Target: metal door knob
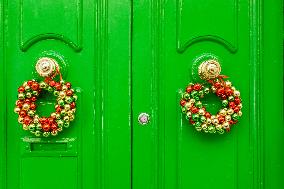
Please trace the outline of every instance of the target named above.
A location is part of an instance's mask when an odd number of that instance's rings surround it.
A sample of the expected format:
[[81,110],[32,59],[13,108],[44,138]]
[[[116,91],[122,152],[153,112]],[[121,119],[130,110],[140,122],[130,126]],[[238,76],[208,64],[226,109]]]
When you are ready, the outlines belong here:
[[46,57],[43,57],[39,59],[36,64],[36,70],[40,76],[44,77],[48,77],[53,76],[56,72],[57,68],[58,70],[59,68],[58,64],[54,59]]
[[141,125],[145,125],[149,123],[150,122],[150,118],[149,114],[145,113],[140,113],[138,117],[138,121]]
[[206,80],[213,79],[219,76],[220,72],[221,72],[221,68],[220,63],[213,59],[211,59],[203,62],[202,62],[198,68],[198,73],[201,79]]

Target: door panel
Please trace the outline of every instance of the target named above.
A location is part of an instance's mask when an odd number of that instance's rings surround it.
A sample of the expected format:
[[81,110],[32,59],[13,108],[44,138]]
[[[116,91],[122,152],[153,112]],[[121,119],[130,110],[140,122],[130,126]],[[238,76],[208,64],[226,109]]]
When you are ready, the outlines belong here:
[[[6,90],[0,92],[2,106],[0,111],[1,119],[1,153],[1,188],[14,189],[20,188],[24,189],[41,188],[107,188],[130,188],[131,176],[131,125],[129,117],[130,105],[130,34],[130,1],[106,1],[74,0],[70,1],[62,0],[57,1],[45,0],[36,1],[26,0],[13,1],[3,0],[0,5],[1,31],[0,39],[1,45],[1,82],[0,86]],[[59,56],[67,65],[62,67],[63,79],[71,82],[78,95],[76,118],[71,124],[70,128],[66,129],[56,137],[44,138],[37,138],[22,129],[17,121],[17,116],[13,111],[17,93],[17,89],[24,81],[37,77],[35,70],[35,63],[38,58],[47,55]],[[54,100],[47,98],[42,98],[38,108],[41,115],[47,115],[53,111]],[[116,17],[110,17],[115,13]]]
[[[282,27],[281,1],[271,3],[267,1],[247,1],[243,0],[229,1],[187,1],[183,0],[173,1],[135,1],[133,7],[133,127],[133,183],[133,188],[145,188],[149,189],[166,188],[170,189],[205,188],[280,188],[282,163],[283,154],[279,150],[283,141],[283,110],[282,106],[283,92]],[[198,133],[187,121],[182,114],[179,105],[180,93],[190,81],[195,81],[192,75],[193,61],[205,53],[213,54],[222,61],[222,74],[228,75],[236,88],[240,90],[243,101],[243,115],[240,121],[230,132],[223,135],[213,135]],[[142,126],[136,120],[140,112],[146,112],[150,114],[151,120],[150,124]],[[278,86],[274,88],[279,104],[271,104],[270,90],[268,86],[272,82]],[[274,129],[268,129],[272,124],[269,120],[273,117]],[[275,20],[269,23],[272,17],[267,15],[273,13]],[[217,98],[209,100],[213,106]],[[269,58],[274,57],[272,66]],[[274,108],[270,112],[268,107]],[[266,171],[272,173],[267,176]]]

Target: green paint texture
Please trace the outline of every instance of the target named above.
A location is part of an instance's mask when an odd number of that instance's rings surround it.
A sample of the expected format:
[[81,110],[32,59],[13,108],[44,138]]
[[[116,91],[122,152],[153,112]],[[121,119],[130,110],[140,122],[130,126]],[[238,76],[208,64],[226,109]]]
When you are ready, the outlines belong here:
[[[284,153],[282,151],[284,139],[283,114],[283,4],[281,0],[270,1],[266,0],[140,0],[134,1],[118,0],[38,0],[0,0],[0,89],[0,160],[0,189],[58,189],[184,189],[192,188],[205,189],[282,189],[282,178]],[[26,80],[32,79],[36,76],[34,66],[37,58],[51,52],[63,59],[65,64],[62,69],[63,77],[66,81],[70,81],[78,92],[78,102],[76,118],[69,128],[55,137],[45,138],[37,138],[22,129],[13,110],[16,99],[18,86]],[[179,104],[180,92],[190,82],[195,81],[192,73],[194,61],[205,54],[210,54],[219,58],[222,64],[222,74],[227,75],[234,85],[240,90],[243,101],[243,115],[240,121],[230,132],[223,135],[210,135],[196,132],[182,115]],[[137,118],[142,111],[150,114],[150,124],[141,126],[138,122]],[[51,100],[41,99],[41,112],[52,111]],[[207,102],[213,106],[217,98],[210,98]]]

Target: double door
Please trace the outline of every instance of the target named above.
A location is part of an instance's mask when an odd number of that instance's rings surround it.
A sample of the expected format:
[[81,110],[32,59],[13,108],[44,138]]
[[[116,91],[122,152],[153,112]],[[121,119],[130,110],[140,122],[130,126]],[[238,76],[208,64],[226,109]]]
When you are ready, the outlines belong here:
[[[64,189],[131,189],[156,189],[217,188],[221,189],[246,188],[262,188],[277,189],[281,187],[284,154],[282,149],[284,137],[283,122],[283,91],[282,2],[278,0],[271,2],[267,0],[221,0],[217,1],[183,0],[142,0],[138,1],[114,0],[39,0],[0,0],[0,88],[0,167],[0,188],[9,189],[59,188]],[[56,137],[42,138],[35,137],[23,130],[17,121],[17,115],[13,112],[18,87],[23,81],[38,77],[34,67],[37,60],[46,56],[54,56],[62,60],[62,74],[64,79],[71,82],[78,94],[78,100],[76,118],[69,128]],[[243,102],[243,115],[237,126],[229,133],[222,135],[199,134],[182,115],[179,104],[180,93],[190,81],[194,81],[194,60],[205,55],[216,56],[222,63],[222,73],[229,76],[234,85],[241,91]],[[53,97],[45,97],[39,101],[38,109],[43,115],[53,111],[54,101]],[[218,110],[218,99],[213,97],[207,101],[213,112]],[[146,113],[150,119],[149,123],[144,125],[139,123],[138,118],[141,113]]]

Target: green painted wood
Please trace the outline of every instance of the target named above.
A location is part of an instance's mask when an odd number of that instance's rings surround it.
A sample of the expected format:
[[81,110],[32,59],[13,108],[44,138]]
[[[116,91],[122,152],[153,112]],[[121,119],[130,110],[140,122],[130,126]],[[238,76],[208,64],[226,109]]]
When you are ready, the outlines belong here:
[[[0,89],[0,105],[0,188],[7,189],[59,188],[142,189],[228,188],[277,189],[282,187],[283,156],[282,147],[284,138],[283,121],[283,2],[279,0],[271,2],[267,0],[221,0],[217,2],[212,0],[171,0],[121,1],[109,0],[86,1],[80,0],[38,1],[24,0],[16,1],[0,0]],[[35,140],[20,128],[13,110],[18,87],[23,81],[33,77],[34,64],[37,58],[46,52],[51,50],[61,55],[68,65],[63,71],[64,78],[72,82],[78,91],[79,95],[77,118],[72,126],[56,138]],[[189,125],[181,114],[179,104],[180,92],[192,78],[192,62],[204,53],[210,53],[219,57],[222,62],[222,73],[229,75],[234,85],[240,89],[244,101],[243,116],[240,123],[228,134],[221,136],[212,136],[198,133]],[[138,115],[143,112],[150,113],[150,124],[142,126],[137,122]],[[40,109],[43,114],[52,110],[45,99]],[[215,98],[207,100],[214,105]]]
[[[0,102],[1,106],[0,111],[0,126],[1,124],[0,131],[0,187],[1,189],[6,187],[6,126],[6,98],[5,94],[6,90],[0,90]],[[4,46],[4,29],[3,29],[5,24],[4,21],[4,2],[0,0],[0,77],[0,86],[2,89],[6,89],[6,81],[4,69],[5,69],[4,58],[5,49]]]
[[[172,189],[201,188],[281,188],[281,169],[283,169],[283,155],[281,151],[284,138],[283,125],[283,57],[282,37],[283,33],[282,2],[278,1],[271,2],[254,0],[250,1],[241,0],[205,1],[185,0],[155,1],[134,1],[133,8],[133,63],[132,67],[133,89],[133,144],[132,149],[133,175],[132,188],[145,188],[149,189],[164,188]],[[178,104],[180,96],[178,92],[194,79],[191,74],[193,61],[204,53],[215,54],[222,62],[222,73],[229,76],[234,85],[241,91],[244,106],[241,121],[230,133],[222,136],[214,136],[198,133],[190,126],[182,115]],[[151,116],[151,123],[146,126],[138,125],[137,118],[140,112],[148,112]],[[218,99],[211,99],[207,101],[213,104]],[[274,92],[269,91],[275,85]]]
[[[1,177],[0,188],[6,189],[59,188],[102,188],[106,189],[119,188],[131,188],[131,141],[130,102],[131,98],[130,89],[130,47],[131,31],[130,24],[131,14],[130,1],[107,1],[103,0],[93,1],[71,0],[73,1],[60,0],[55,2],[50,0],[39,1],[35,2],[30,0],[13,1],[1,0],[0,7],[0,42],[1,46],[0,57],[1,65],[0,69],[1,79],[0,86],[5,89],[0,91],[0,101],[2,105],[0,109],[1,139],[1,155],[0,159],[1,169]],[[34,67],[37,58],[51,52],[63,57],[67,65],[62,71],[64,79],[71,82],[76,89],[79,97],[76,115],[76,119],[69,128],[55,138],[34,139],[28,132],[23,131],[17,121],[17,116],[13,111],[18,87],[25,80],[31,79],[35,76]],[[39,109],[42,114],[47,114],[52,111],[52,99],[41,99],[41,105]]]

